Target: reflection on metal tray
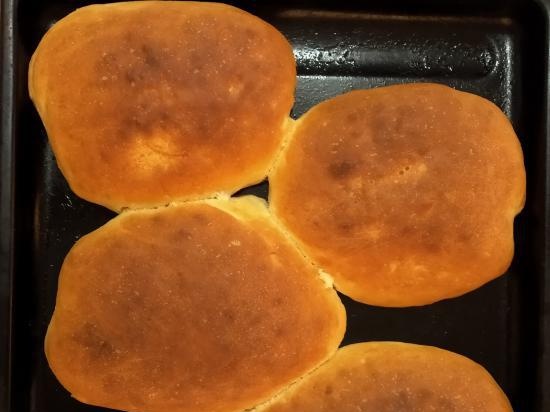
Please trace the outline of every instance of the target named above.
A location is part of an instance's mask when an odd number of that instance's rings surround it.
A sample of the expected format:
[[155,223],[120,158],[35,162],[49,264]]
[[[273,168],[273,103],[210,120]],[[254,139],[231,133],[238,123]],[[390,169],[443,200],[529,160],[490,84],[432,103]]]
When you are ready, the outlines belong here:
[[[344,343],[377,340],[397,340],[438,346],[466,355],[487,368],[509,396],[516,411],[550,411],[550,380],[550,292],[549,241],[550,195],[548,86],[548,26],[550,5],[540,1],[448,1],[443,5],[434,0],[369,2],[369,6],[333,1],[309,2],[258,2],[250,0],[234,3],[272,23],[286,35],[294,46],[299,76],[296,103],[292,113],[295,118],[323,99],[352,89],[415,81],[439,82],[490,98],[510,116],[523,145],[528,177],[528,196],[525,210],[516,221],[516,256],[508,274],[462,297],[419,308],[391,309],[362,305],[343,297],[348,313],[348,330]],[[0,410],[18,412],[52,412],[97,410],[72,399],[51,374],[42,351],[43,337],[54,306],[58,272],[66,252],[79,237],[95,229],[113,216],[109,211],[73,196],[56,166],[41,123],[26,93],[27,62],[42,35],[52,23],[86,1],[5,0],[2,4],[3,52],[1,173],[0,182],[0,341]],[[266,182],[243,192],[267,195]]]

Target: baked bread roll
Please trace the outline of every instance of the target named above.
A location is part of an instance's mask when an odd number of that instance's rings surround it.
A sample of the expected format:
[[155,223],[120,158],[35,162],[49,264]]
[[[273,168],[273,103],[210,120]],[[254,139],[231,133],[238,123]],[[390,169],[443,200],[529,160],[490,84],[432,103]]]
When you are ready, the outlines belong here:
[[291,47],[282,34],[269,24],[239,9],[219,3],[163,1],[137,1],[83,7],[57,22],[44,36],[32,58],[29,70],[29,92],[43,121],[59,166],[74,192],[85,199],[118,211],[124,207],[139,208],[163,205],[175,200],[186,200],[211,197],[217,193],[232,193],[243,187],[263,180],[283,139],[292,106],[296,79],[295,63]]
[[491,376],[483,367],[469,359],[458,354],[433,347],[393,342],[374,342],[350,345],[340,349],[332,359],[323,365],[259,411],[272,412],[406,412],[513,412],[506,396]]
[[79,240],[69,253],[61,269],[56,306],[45,340],[45,350],[50,367],[61,383],[76,399],[89,404],[129,411],[166,412],[241,411],[261,403],[334,354],[343,336],[345,328],[345,311],[335,291],[321,280],[316,271],[272,223],[264,202],[257,197],[191,202],[159,209],[125,212],[102,227]]
[[423,305],[471,291],[505,272],[514,256],[513,220],[523,206],[525,195],[525,174],[521,146],[508,119],[494,104],[478,96],[435,84],[407,84],[368,90],[354,91],[331,99],[314,107],[297,122],[294,134],[270,176],[270,202],[273,212],[319,266],[334,277],[336,288],[353,299],[373,305],[397,307]]

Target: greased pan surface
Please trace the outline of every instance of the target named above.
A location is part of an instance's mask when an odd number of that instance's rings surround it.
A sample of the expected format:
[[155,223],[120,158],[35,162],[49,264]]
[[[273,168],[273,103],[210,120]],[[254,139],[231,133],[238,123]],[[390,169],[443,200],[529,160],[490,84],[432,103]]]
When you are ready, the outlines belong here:
[[[452,0],[444,3],[424,0],[412,2],[336,2],[266,2],[244,1],[232,3],[268,21],[284,33],[293,46],[298,66],[297,99],[291,116],[298,117],[315,104],[327,98],[352,89],[416,81],[438,82],[486,97],[499,106],[510,117],[523,145],[527,172],[527,203],[515,226],[516,255],[507,274],[465,296],[418,308],[390,309],[363,305],[342,297],[348,313],[348,330],[343,344],[376,340],[394,340],[436,346],[465,355],[487,368],[509,397],[516,412],[550,412],[550,394],[543,391],[550,386],[550,291],[549,240],[550,196],[548,93],[548,5],[543,1],[494,1]],[[43,338],[54,307],[59,269],[66,253],[77,239],[108,221],[114,213],[75,197],[56,167],[42,124],[29,99],[26,87],[27,62],[41,37],[53,22],[88,2],[63,0],[6,0],[2,2],[2,137],[0,164],[0,323],[0,412],[71,412],[100,410],[74,401],[52,375],[44,357]],[[267,197],[266,183],[243,191]]]

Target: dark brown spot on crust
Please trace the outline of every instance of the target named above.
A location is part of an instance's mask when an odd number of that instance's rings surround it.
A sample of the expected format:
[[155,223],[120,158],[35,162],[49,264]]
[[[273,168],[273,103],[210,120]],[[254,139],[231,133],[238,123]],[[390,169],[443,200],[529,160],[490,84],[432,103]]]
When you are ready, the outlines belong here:
[[79,331],[75,332],[73,339],[82,347],[86,348],[87,352],[92,359],[107,360],[113,356],[114,352],[114,348],[99,332],[97,326],[90,323],[86,322]]
[[143,54],[144,58],[144,63],[151,68],[158,68],[160,65],[160,61],[152,48],[146,44],[141,45],[141,50]]
[[144,80],[145,76],[143,71],[136,67],[132,67],[126,71],[124,75],[124,79],[131,85],[136,83],[137,82]]
[[227,309],[222,312],[222,315],[225,321],[226,321],[229,323],[234,323],[236,319],[236,316],[233,310],[229,309]]
[[425,251],[429,253],[437,254],[438,252],[442,251],[441,237],[437,238],[438,237],[433,237],[428,234],[424,237],[422,245]]
[[354,170],[357,166],[357,164],[353,162],[345,161],[330,164],[328,170],[331,176],[336,179],[343,179],[351,175]]
[[192,281],[191,283],[184,272],[178,271],[174,277],[174,283],[176,287],[178,293],[182,294],[187,292],[192,286]]
[[434,207],[433,202],[427,201],[423,201],[425,202],[419,202],[415,207],[415,212],[419,215],[424,215],[428,213]]
[[202,225],[207,225],[209,221],[209,220],[205,214],[204,213],[196,212],[191,215],[194,222],[199,224]]
[[351,233],[354,227],[354,225],[350,223],[339,223],[337,226],[339,231],[347,235]]
[[473,238],[473,234],[469,232],[463,231],[459,231],[457,234],[457,238],[459,242],[465,243],[469,243],[472,239]]
[[244,36],[250,40],[250,41],[257,40],[259,36],[259,35],[256,31],[252,29],[247,27],[248,28],[245,28],[243,32]]
[[416,395],[420,402],[426,402],[432,398],[433,398],[434,394],[433,392],[425,388],[421,388],[416,391]]
[[437,409],[439,410],[447,412],[453,412],[457,411],[457,407],[455,402],[447,397],[444,397],[439,399],[438,404],[439,408]]
[[283,298],[281,297],[276,297],[273,301],[273,306],[278,307],[276,306],[281,306],[284,302]]
[[280,337],[278,338],[282,337],[288,333],[288,331],[285,327],[281,326],[277,326],[275,329],[275,336]]
[[350,122],[356,122],[358,120],[358,116],[359,117],[357,112],[352,112],[346,116],[346,120]]
[[189,240],[192,236],[191,232],[185,229],[177,229],[174,233],[174,238],[176,241]]

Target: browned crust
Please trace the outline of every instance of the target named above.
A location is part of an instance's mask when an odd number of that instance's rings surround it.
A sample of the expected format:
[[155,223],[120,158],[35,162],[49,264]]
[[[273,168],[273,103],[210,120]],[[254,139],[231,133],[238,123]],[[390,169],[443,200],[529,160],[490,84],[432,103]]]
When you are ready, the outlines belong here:
[[191,202],[154,210],[126,212],[77,242],[66,258],[60,274],[56,308],[46,336],[45,349],[49,365],[61,383],[78,399],[86,403],[123,410],[161,412],[240,411],[264,401],[333,355],[342,339],[345,328],[345,311],[335,291],[323,283],[315,270],[282,235],[271,221],[264,202],[256,198]]
[[372,342],[351,345],[340,349],[333,358],[291,388],[269,404],[258,410],[264,412],[335,412],[424,412],[428,411],[455,412],[512,412],[511,406],[505,394],[491,376],[482,366],[463,356],[433,347],[393,342]]
[[234,7],[217,3],[142,1],[90,6],[79,9],[56,23],[45,35],[32,58],[29,70],[29,91],[45,126],[59,166],[71,187],[79,196],[115,210],[163,205],[171,201],[210,197],[220,192],[230,193],[263,179],[277,152],[286,129],[292,104],[296,79],[295,63],[291,47],[282,34],[262,20]]
[[270,202],[272,210],[314,260],[334,277],[336,288],[358,301],[383,306],[404,306],[421,305],[460,295],[476,288],[505,272],[513,256],[513,219],[523,206],[525,197],[525,174],[521,146],[507,118],[495,105],[480,97],[435,84],[409,84],[348,93],[319,104],[297,121],[295,133],[270,176]]

